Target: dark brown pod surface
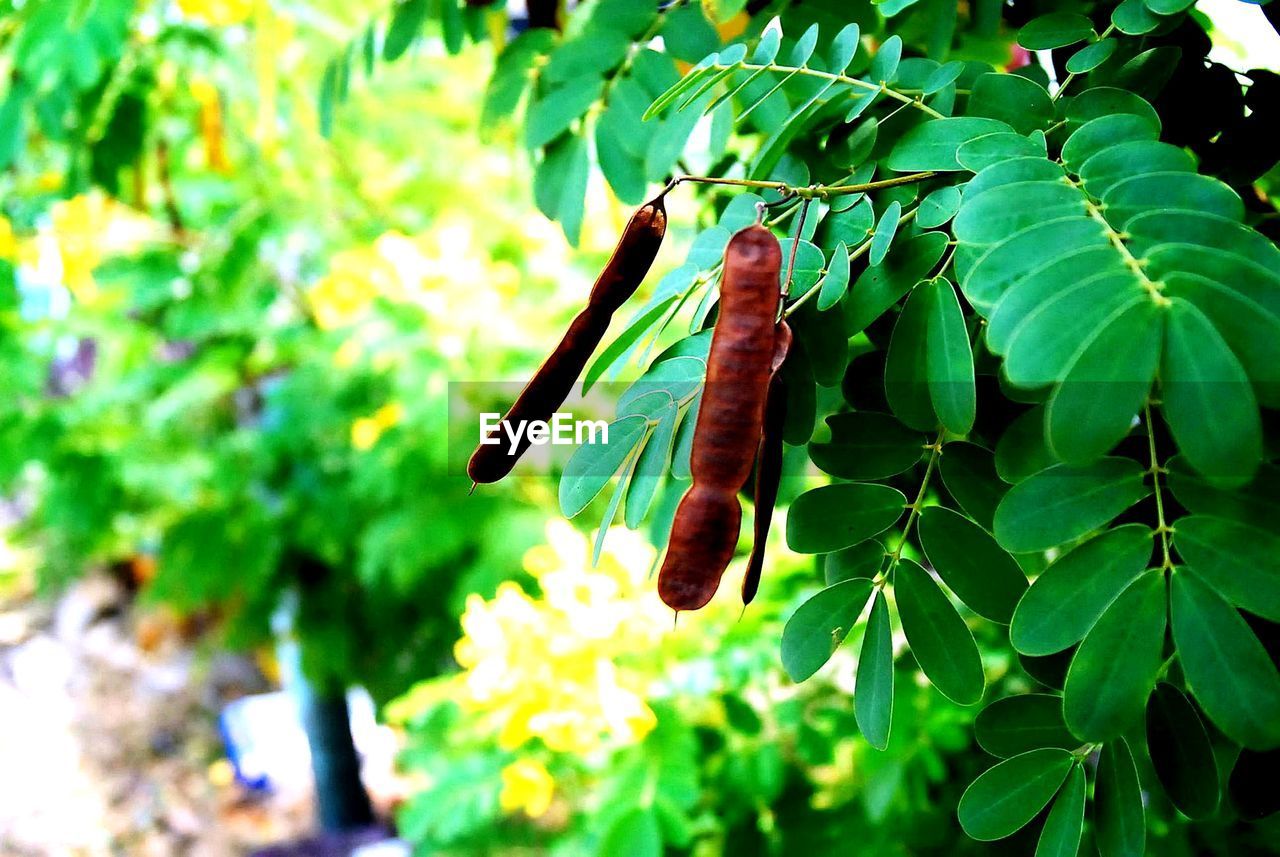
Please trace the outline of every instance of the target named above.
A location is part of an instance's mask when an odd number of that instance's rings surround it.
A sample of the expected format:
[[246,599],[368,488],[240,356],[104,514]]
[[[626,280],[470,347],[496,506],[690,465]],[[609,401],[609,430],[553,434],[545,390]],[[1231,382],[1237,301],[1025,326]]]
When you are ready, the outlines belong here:
[[[502,423],[546,421],[562,406],[608,329],[613,313],[632,296],[647,274],[661,246],[667,223],[663,197],[659,196],[638,209],[628,223],[612,255],[593,286],[586,306],[574,319],[558,344],[527,384],[503,418]],[[493,483],[506,476],[529,447],[528,433],[524,432],[514,452],[506,443],[478,444],[467,465],[468,474],[475,483]],[[496,430],[501,438],[503,429],[500,424]]]
[[786,321],[780,321],[777,330],[763,426],[757,457],[754,497],[754,528],[752,549],[744,576],[741,593],[744,607],[751,603],[758,591],[772,515],[776,504],[783,460],[783,430],[786,413],[786,388],[780,371],[789,353],[793,338],[792,332]]
[[777,238],[763,226],[750,226],[736,233],[726,249],[720,292],[720,310],[708,356],[706,381],[694,433],[691,456],[692,488],[678,506],[667,551],[659,577],[659,592],[665,603],[677,611],[699,609],[711,599],[732,556],[740,526],[741,510],[737,494],[748,479],[760,440],[774,352],[781,252]]

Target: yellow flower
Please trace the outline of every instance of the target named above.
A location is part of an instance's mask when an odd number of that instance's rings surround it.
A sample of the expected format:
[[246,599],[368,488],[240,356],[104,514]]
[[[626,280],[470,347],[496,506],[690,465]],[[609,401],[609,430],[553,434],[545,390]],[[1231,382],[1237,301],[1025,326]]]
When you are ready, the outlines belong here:
[[507,813],[522,811],[531,818],[538,818],[545,814],[550,806],[554,791],[554,780],[543,764],[535,759],[521,758],[505,767],[501,772],[502,786],[499,798],[501,809]]
[[669,613],[661,604],[647,578],[654,550],[635,533],[621,528],[610,531],[608,546],[597,568],[590,568],[591,543],[567,522],[557,519],[547,525],[547,543],[527,552],[524,566],[538,581],[543,595],[534,598],[513,582],[502,583],[491,601],[471,594],[461,620],[464,635],[455,647],[455,656],[466,671],[459,678],[455,698],[465,708],[486,718],[497,732],[499,746],[512,750],[535,738],[554,751],[587,753],[607,742],[630,744],[640,741],[657,723],[645,699],[646,673],[622,663],[628,654],[653,650],[669,627]]
[[106,234],[116,212],[112,200],[99,193],[81,195],[56,203],[50,213],[54,234],[61,259],[64,283],[78,302],[91,303],[97,296],[98,290],[91,273],[101,260]]
[[370,416],[357,419],[353,422],[351,432],[351,443],[357,450],[364,451],[373,447],[386,430],[398,424],[403,418],[404,409],[402,403],[392,402],[381,407]]
[[204,22],[212,26],[227,26],[241,23],[249,17],[252,11],[253,0],[178,0],[178,4],[185,16]]
[[17,242],[10,221],[2,215],[0,215],[0,260],[13,260],[17,254]]

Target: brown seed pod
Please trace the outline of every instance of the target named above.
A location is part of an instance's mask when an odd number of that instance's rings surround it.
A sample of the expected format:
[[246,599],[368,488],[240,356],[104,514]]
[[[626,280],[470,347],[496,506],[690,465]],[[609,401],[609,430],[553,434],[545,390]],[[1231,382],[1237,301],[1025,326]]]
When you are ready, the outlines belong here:
[[659,577],[658,588],[664,603],[676,610],[696,610],[710,601],[733,554],[740,525],[741,510],[737,495],[749,476],[761,434],[774,352],[781,258],[779,241],[769,230],[757,224],[735,233],[726,250],[720,293],[720,312],[711,341],[705,384],[694,433],[691,455],[691,471],[694,483],[677,508],[667,552]]
[[[639,208],[629,221],[611,257],[594,284],[586,306],[574,319],[559,343],[524,388],[495,430],[497,437],[502,438],[502,423],[525,423],[533,421],[548,421],[569,395],[590,357],[606,333],[614,312],[633,295],[648,272],[659,250],[668,223],[662,194]],[[467,464],[468,475],[475,483],[492,483],[506,476],[529,446],[528,432],[524,432],[514,451],[504,442],[478,445]]]
[[754,536],[752,549],[744,576],[741,593],[744,607],[752,601],[757,593],[762,573],[764,556],[773,511],[776,503],[783,462],[783,444],[782,437],[786,411],[786,389],[780,370],[787,357],[793,340],[792,332],[786,321],[780,321],[777,330],[763,427],[757,456],[754,498]]

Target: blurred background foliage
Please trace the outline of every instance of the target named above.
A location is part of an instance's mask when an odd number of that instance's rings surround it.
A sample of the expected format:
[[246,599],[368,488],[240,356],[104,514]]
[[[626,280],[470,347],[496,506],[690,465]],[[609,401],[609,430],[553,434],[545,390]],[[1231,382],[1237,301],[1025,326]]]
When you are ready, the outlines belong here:
[[[677,146],[631,163],[585,172],[586,143],[570,134],[531,162],[526,153],[557,135],[504,122],[502,76],[489,80],[499,53],[520,68],[515,45],[551,39],[548,29],[508,43],[521,8],[408,0],[392,11],[378,62],[366,59],[371,22],[389,16],[385,2],[228,0],[0,0],[0,469],[12,579],[32,568],[49,593],[96,566],[123,570],[145,601],[199,621],[206,647],[264,648],[286,594],[309,679],[321,689],[365,685],[404,737],[403,767],[415,788],[397,816],[400,833],[424,853],[791,854],[819,848],[881,854],[1031,853],[1028,834],[991,847],[964,838],[953,815],[963,787],[990,762],[972,740],[973,711],[951,703],[899,658],[889,749],[878,753],[858,736],[850,694],[861,627],[811,682],[792,684],[778,660],[782,620],[823,584],[821,567],[778,546],[761,599],[743,616],[725,599],[673,629],[650,578],[656,553],[643,532],[616,528],[593,569],[589,524],[558,519],[553,479],[526,478],[467,497],[468,481],[447,471],[447,382],[523,377],[578,307],[644,182],[666,174],[681,155],[704,167],[723,156],[729,129],[711,123],[673,130]],[[675,75],[749,26],[742,2],[684,4],[670,22],[666,74]],[[974,623],[994,696],[1032,688],[1006,641],[988,624]],[[674,205],[677,226],[657,273],[675,268],[697,227],[714,223],[718,212],[689,196]],[[1169,803],[1153,793],[1150,818],[1162,854],[1202,853]],[[962,39],[969,56],[1004,65],[1014,52],[1010,30],[974,23]],[[396,20],[408,14],[427,29],[394,49]],[[602,43],[583,40],[589,70]],[[869,33],[886,20],[868,5]]]

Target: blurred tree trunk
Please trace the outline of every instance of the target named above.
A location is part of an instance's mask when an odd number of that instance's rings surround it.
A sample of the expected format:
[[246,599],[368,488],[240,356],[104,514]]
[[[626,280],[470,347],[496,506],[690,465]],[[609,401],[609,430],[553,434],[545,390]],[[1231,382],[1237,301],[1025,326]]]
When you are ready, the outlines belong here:
[[348,704],[343,688],[316,688],[303,677],[298,690],[303,722],[311,752],[311,763],[315,783],[318,817],[321,828],[327,831],[337,831],[370,825],[373,821],[372,807],[361,780],[359,761],[351,734]]

